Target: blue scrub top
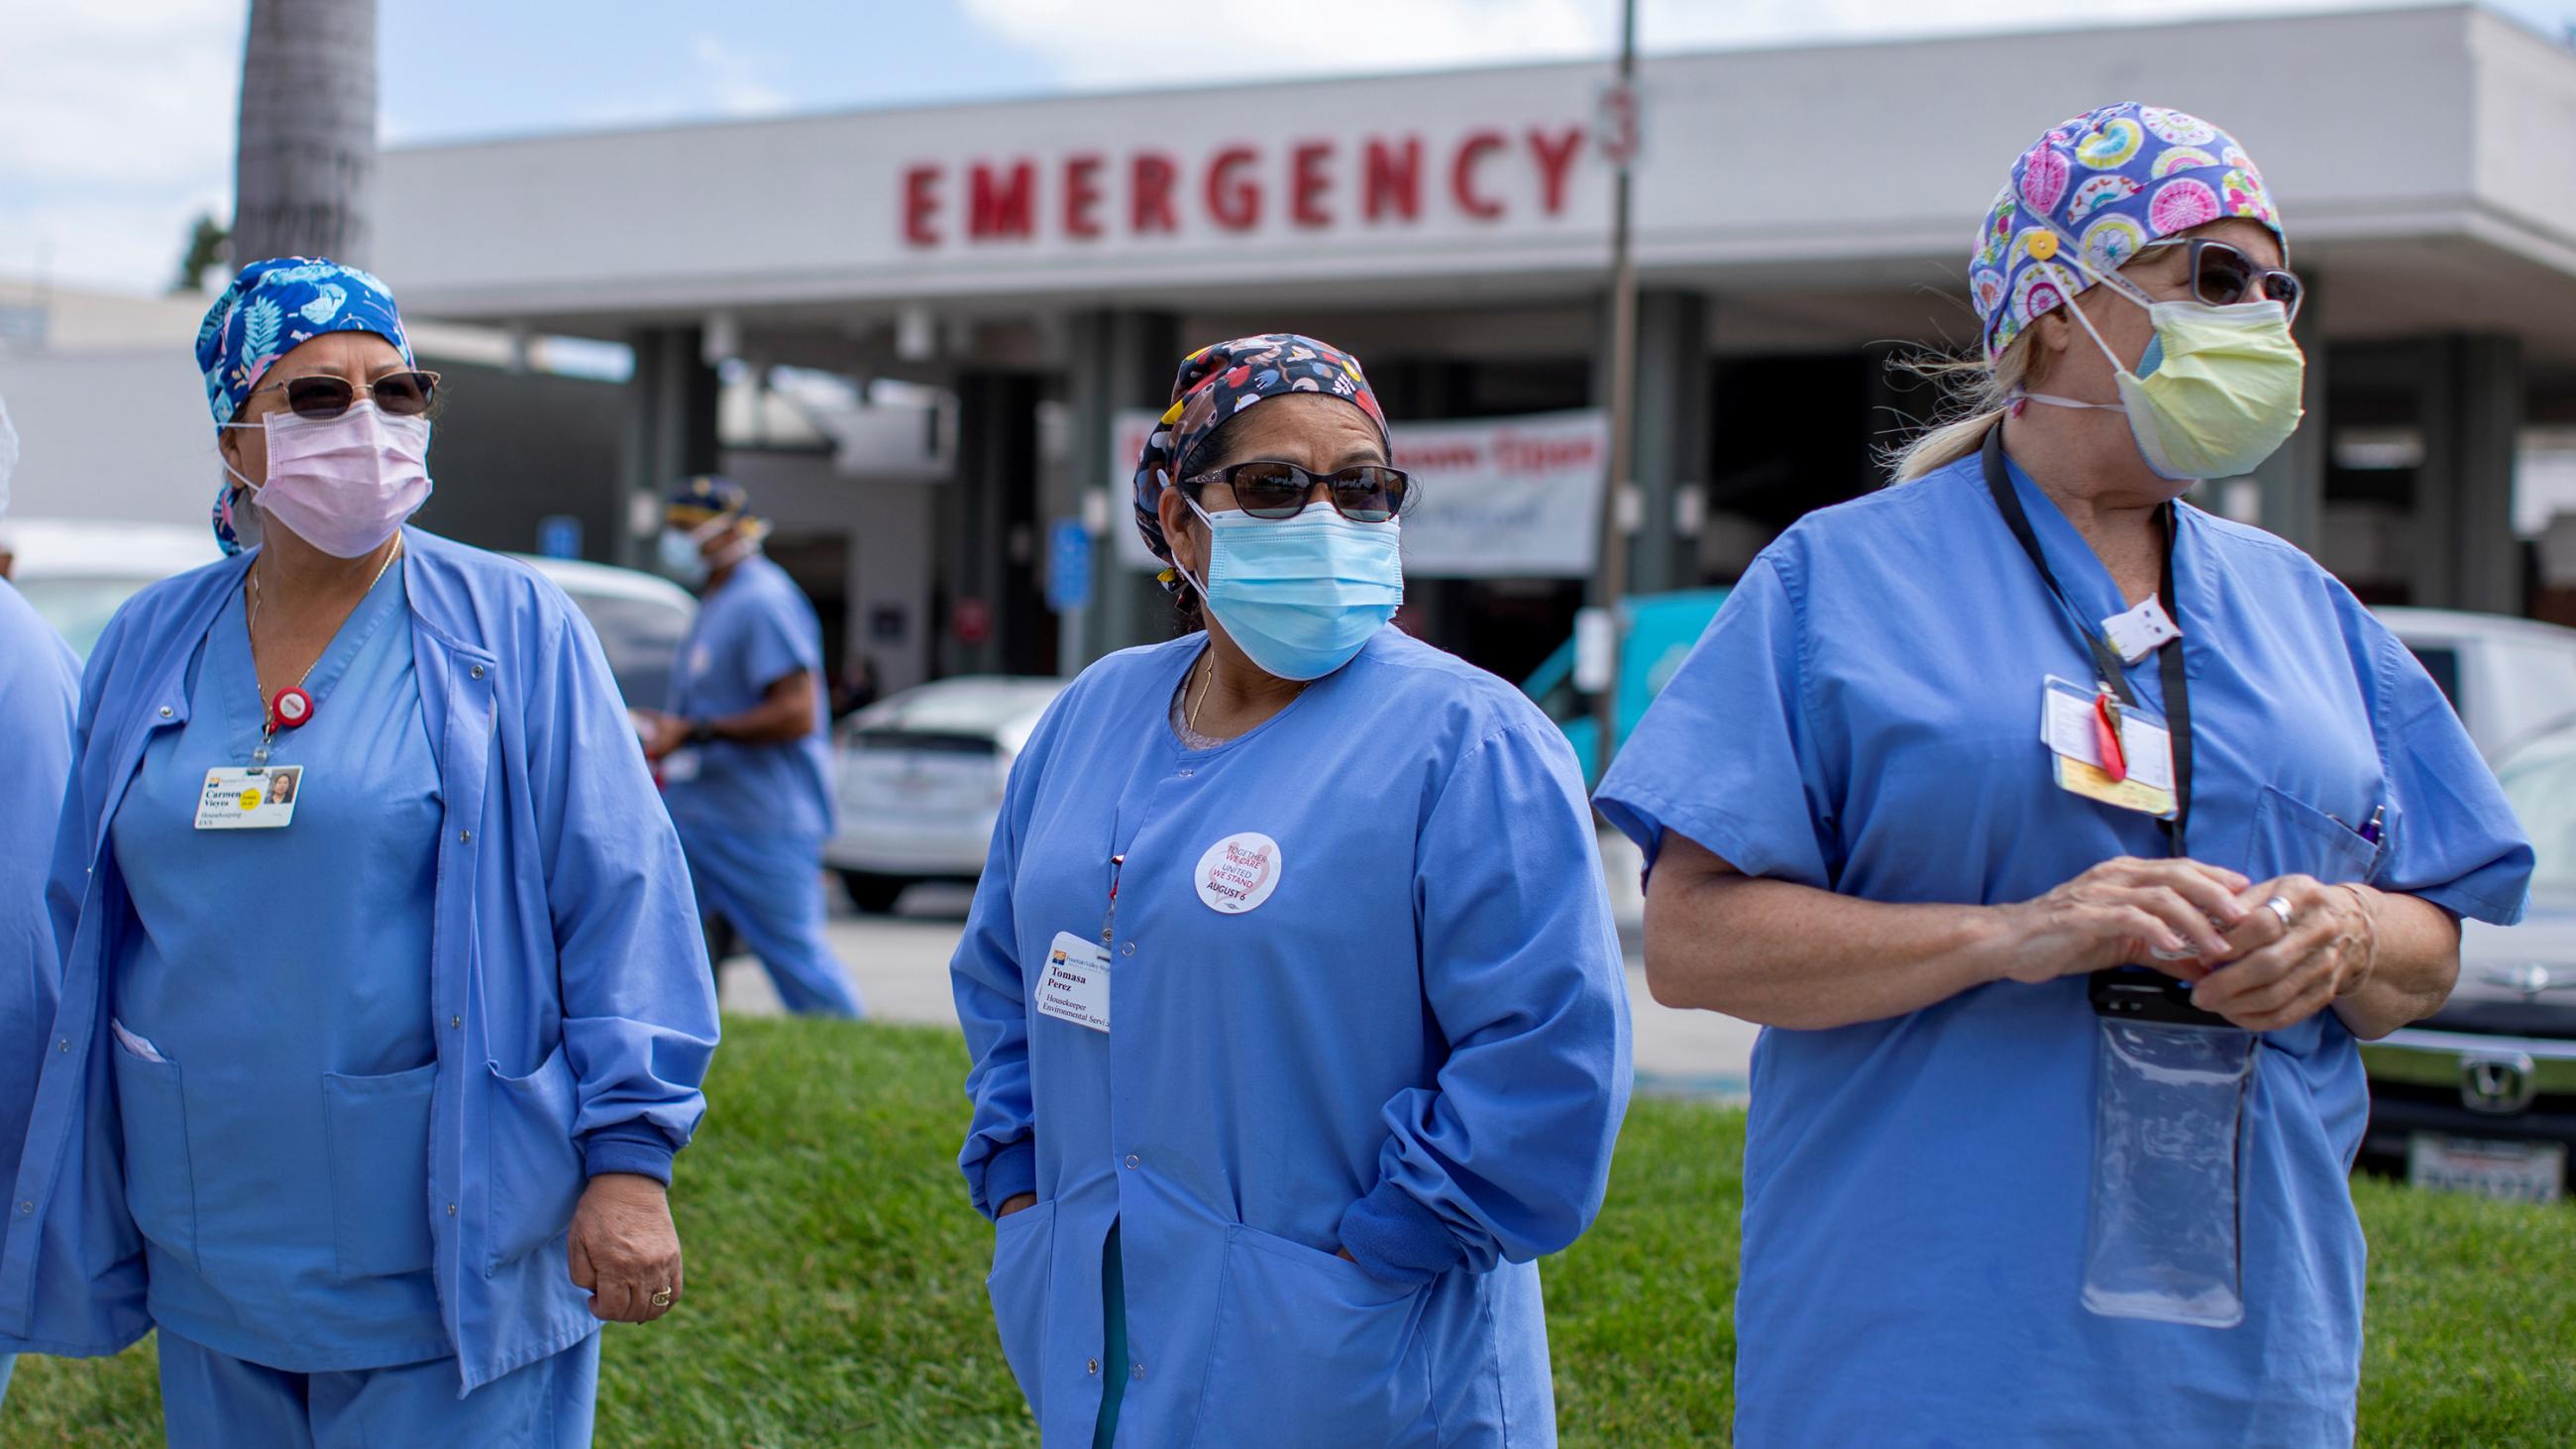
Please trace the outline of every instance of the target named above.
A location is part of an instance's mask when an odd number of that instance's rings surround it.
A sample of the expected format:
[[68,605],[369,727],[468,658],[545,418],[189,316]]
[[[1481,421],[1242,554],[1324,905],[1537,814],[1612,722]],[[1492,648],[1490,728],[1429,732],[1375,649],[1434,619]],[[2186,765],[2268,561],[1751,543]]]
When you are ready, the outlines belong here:
[[[1738,1441],[1750,1445],[2050,1442],[2345,1444],[2353,1436],[2365,1247],[2344,1180],[2365,1126],[2367,1094],[2355,1040],[2332,1011],[2263,1038],[2241,1143],[2244,1323],[2221,1330],[2094,1317],[2079,1305],[2093,1138],[2096,1027],[2080,976],[2038,985],[1992,983],[1909,1015],[1832,1030],[1764,1030],[1753,1061],[1737,1328]],[[1983,904],[2026,901],[2114,855],[2164,856],[2158,824],[2060,791],[2039,735],[2044,677],[2090,682],[2089,656],[1999,516],[1974,455],[1920,479],[1804,518],[1759,557],[1613,764],[1598,794],[1604,813],[1652,855],[1667,830],[1702,844],[1744,872],[1879,901]],[[2191,853],[2261,880],[2292,871],[2421,895],[2456,913],[2505,922],[2518,915],[2533,857],[2513,814],[2444,698],[2400,642],[2312,560],[2277,538],[2182,506],[2174,554],[2196,753]],[[2069,598],[2095,620],[2125,608],[2111,577],[2062,512],[2016,468],[2012,479]],[[2129,671],[2150,707],[2163,709],[2153,660]],[[2376,849],[2353,828],[2385,806],[2386,838]]]
[[115,982],[116,1060],[130,1207],[145,1239],[154,1322],[233,1357],[296,1373],[377,1367],[447,1354],[430,1267],[427,1141],[436,1048],[429,1003],[431,913],[442,790],[422,715],[398,562],[351,613],[303,683],[316,708],[306,725],[278,732],[269,767],[304,767],[287,827],[198,831],[193,823],[207,770],[251,764],[265,715],[239,591],[222,607],[188,672],[189,723],[155,736],[110,829],[117,865],[128,884],[136,928],[122,935]]
[[80,665],[77,656],[13,586],[0,579],[0,799],[9,811],[7,828],[0,830],[0,1181],[14,1175],[41,1057],[41,1037],[52,1017],[59,966],[51,923],[42,905],[56,817],[69,772]]
[[[1508,684],[1389,628],[1267,722],[1210,750],[1186,750],[1170,728],[1169,701],[1206,641],[1193,636],[1096,662],[1050,707],[1015,766],[966,932],[952,965],[975,1111],[961,1163],[980,1211],[1027,1190],[1039,1204],[999,1222],[991,1289],[1002,1345],[1049,1443],[1088,1443],[1103,1396],[1103,1240],[1119,1224],[1129,1347],[1120,1432],[1132,1443],[1551,1445],[1554,1416],[1536,1258],[1572,1243],[1598,1210],[1631,1076],[1623,968],[1576,763],[1560,732]],[[1059,931],[1094,942],[1110,928],[1110,1032],[1041,1014],[1032,999]]]
[[706,597],[673,670],[669,711],[690,719],[720,718],[754,708],[777,681],[803,671],[815,675],[815,729],[803,738],[783,744],[750,744],[720,740],[693,747],[695,774],[667,771],[666,802],[673,817],[689,824],[733,831],[821,840],[833,830],[827,696],[822,685],[821,635],[816,614],[802,592],[779,566],[756,552],[738,563],[722,585]]

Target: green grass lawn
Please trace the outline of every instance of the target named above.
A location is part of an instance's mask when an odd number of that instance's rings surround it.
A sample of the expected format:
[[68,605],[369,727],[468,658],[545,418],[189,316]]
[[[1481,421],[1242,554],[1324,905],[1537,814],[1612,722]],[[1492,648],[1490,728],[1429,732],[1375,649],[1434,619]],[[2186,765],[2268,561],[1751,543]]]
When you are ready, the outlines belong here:
[[[676,1202],[690,1263],[686,1306],[660,1325],[608,1329],[598,1442],[612,1446],[1025,1445],[1034,1437],[994,1339],[983,1287],[990,1233],[966,1205],[952,1162],[965,1114],[963,1045],[953,1032],[817,1022],[730,1021],[710,1092],[715,1109],[682,1166]],[[1742,1117],[1690,1103],[1640,1101],[1627,1120],[1610,1201],[1596,1231],[1546,1269],[1562,1434],[1569,1445],[1708,1445],[1727,1437]],[[2361,1418],[2365,1443],[2392,1445],[2561,1445],[2576,1437],[2576,1213],[2430,1196],[2367,1180],[2355,1189],[2374,1247]],[[111,1362],[23,1359],[0,1419],[0,1443],[128,1446],[160,1442],[149,1342]]]

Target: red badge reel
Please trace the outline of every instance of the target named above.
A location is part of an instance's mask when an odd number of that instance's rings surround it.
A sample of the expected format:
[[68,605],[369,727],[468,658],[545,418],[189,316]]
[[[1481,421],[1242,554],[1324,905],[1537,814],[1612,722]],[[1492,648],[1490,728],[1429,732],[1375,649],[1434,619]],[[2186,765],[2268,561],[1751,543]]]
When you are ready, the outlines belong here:
[[2117,713],[2111,702],[2111,696],[2106,692],[2097,694],[2094,703],[2094,725],[2096,745],[2103,772],[2114,784],[2126,781],[2128,772]]
[[279,690],[271,701],[270,717],[273,730],[299,727],[311,718],[314,707],[311,697],[300,687],[289,686]]

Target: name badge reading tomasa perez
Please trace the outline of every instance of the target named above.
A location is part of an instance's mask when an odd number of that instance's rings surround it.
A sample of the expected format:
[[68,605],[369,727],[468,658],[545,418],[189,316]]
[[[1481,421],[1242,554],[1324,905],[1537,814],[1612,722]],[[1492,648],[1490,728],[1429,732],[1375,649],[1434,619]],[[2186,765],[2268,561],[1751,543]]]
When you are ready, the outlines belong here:
[[1051,943],[1033,993],[1038,1013],[1096,1031],[1109,1032],[1111,1003],[1109,953],[1104,945],[1068,932],[1058,932]]

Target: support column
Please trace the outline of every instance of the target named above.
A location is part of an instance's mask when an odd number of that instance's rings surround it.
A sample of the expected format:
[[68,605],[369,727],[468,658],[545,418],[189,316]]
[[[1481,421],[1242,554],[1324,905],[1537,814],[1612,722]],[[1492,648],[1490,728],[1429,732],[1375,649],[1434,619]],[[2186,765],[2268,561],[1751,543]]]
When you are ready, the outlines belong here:
[[1633,456],[1642,509],[1631,557],[1631,590],[1640,594],[1669,591],[1695,583],[1697,525],[1705,510],[1705,476],[1709,461],[1713,373],[1709,351],[1710,305],[1703,293],[1678,290],[1646,290],[1638,298],[1638,335]]
[[2306,356],[2303,403],[2306,413],[2297,431],[2251,474],[2258,490],[2257,524],[2313,555],[2321,547],[2326,478],[2330,462],[2332,420],[2329,407],[2329,351],[2323,336],[2323,291],[2314,272],[2302,270],[2306,291],[2296,330]]
[[[939,508],[940,570],[934,586],[940,598],[935,666],[942,674],[1019,672],[1035,666],[1025,647],[1040,625],[1034,558],[1014,559],[1014,535],[1032,551],[1038,465],[1036,426],[1038,379],[1026,374],[973,368],[957,374],[959,429],[954,486],[944,491]],[[969,610],[981,613],[980,637],[969,639],[964,631]]]
[[2452,335],[2427,341],[2418,404],[2425,459],[2416,474],[2413,509],[2414,539],[2410,599],[2413,603],[2519,615],[2524,611],[2524,569],[2512,517],[2513,471],[2527,399],[2519,339],[2501,335]]
[[1072,316],[1069,332],[1071,367],[1066,394],[1070,416],[1071,496],[1047,499],[1043,518],[1081,517],[1094,525],[1092,597],[1088,607],[1064,618],[1058,653],[1058,671],[1069,676],[1105,653],[1163,636],[1164,594],[1151,575],[1137,573],[1119,562],[1119,535],[1132,527],[1132,460],[1111,458],[1116,414],[1131,408],[1161,408],[1165,403],[1181,355],[1177,319],[1172,314],[1132,309],[1087,309]]
[[621,448],[621,506],[616,509],[610,554],[613,562],[632,567],[652,568],[651,527],[639,533],[632,524],[649,518],[658,522],[661,501],[680,478],[714,471],[718,465],[718,377],[701,357],[701,331],[693,326],[640,329],[631,338],[635,364],[627,386],[627,414]]

